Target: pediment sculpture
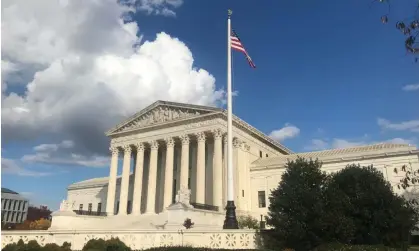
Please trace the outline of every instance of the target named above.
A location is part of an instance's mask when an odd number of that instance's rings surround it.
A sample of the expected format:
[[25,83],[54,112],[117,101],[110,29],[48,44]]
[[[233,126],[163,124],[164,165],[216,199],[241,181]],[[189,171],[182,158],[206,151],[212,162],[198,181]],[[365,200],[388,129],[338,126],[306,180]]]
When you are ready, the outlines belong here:
[[182,119],[198,116],[203,114],[205,112],[191,109],[183,108],[176,108],[165,106],[160,106],[155,108],[143,115],[139,117],[122,127],[116,131],[123,131],[129,129],[138,128],[155,124]]

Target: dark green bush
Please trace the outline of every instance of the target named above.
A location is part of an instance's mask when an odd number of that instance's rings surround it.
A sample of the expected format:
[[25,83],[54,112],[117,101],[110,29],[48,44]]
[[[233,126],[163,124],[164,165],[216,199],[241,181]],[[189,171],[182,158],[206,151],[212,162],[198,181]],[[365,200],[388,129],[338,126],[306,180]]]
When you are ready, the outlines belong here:
[[117,238],[113,238],[109,240],[97,239],[93,239],[88,241],[83,248],[82,251],[132,251],[129,247],[125,245],[125,243],[121,241]]
[[336,243],[332,243],[328,244],[325,244],[318,247],[313,251],[397,251],[397,249],[392,248],[384,246],[376,245],[351,245]]
[[3,251],[70,251],[71,249],[71,244],[70,244],[66,242],[61,246],[60,246],[56,244],[49,243],[42,247],[34,240],[29,241],[26,245],[21,238],[20,239],[17,243],[9,244],[5,246],[2,250]]

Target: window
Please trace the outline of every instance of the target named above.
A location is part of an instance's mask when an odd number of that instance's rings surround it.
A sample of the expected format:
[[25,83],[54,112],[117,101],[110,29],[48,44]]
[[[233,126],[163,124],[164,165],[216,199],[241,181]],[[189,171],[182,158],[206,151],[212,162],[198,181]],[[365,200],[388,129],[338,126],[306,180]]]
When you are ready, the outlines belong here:
[[244,197],[244,190],[242,190],[242,197]]
[[18,210],[22,210],[21,207],[22,201],[19,201],[18,206]]
[[89,203],[88,206],[88,212],[91,213],[92,211],[92,203]]
[[266,154],[266,157],[268,157],[268,154]]
[[127,214],[131,214],[132,208],[132,204],[130,200],[128,200],[127,205]]
[[265,208],[266,206],[266,202],[265,191],[258,191],[258,196],[259,208]]
[[13,210],[17,210],[16,206],[17,202],[17,200],[14,200]]
[[11,210],[12,202],[12,200],[10,200],[9,203],[8,210]]
[[9,200],[7,199],[4,200],[3,209],[6,209],[7,204]]
[[116,210],[116,214],[120,213],[119,212],[119,201],[117,201]]
[[176,179],[173,180],[172,196],[172,203],[175,203],[176,191]]
[[102,203],[98,203],[97,210],[98,214],[99,212],[100,214],[101,210]]
[[79,210],[82,211],[83,209],[83,204],[80,204],[79,206]]
[[188,189],[191,189],[191,181],[189,177],[188,180]]
[[261,150],[259,153],[260,158],[262,158],[263,154]]

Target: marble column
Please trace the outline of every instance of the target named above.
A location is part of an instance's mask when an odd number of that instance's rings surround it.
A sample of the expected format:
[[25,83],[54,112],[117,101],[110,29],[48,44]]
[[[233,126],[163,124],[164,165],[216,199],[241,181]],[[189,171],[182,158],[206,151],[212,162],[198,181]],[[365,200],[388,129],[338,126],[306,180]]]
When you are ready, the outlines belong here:
[[132,211],[133,215],[140,215],[141,213],[141,205],[142,185],[143,175],[144,153],[144,144],[142,143],[137,143],[136,146],[137,151],[135,164],[134,171],[135,178],[134,181],[133,202],[133,209]]
[[149,172],[148,185],[147,201],[146,212],[148,214],[155,214],[156,191],[157,174],[158,152],[158,148],[159,146],[157,141],[151,141],[150,144],[151,149],[150,158]]
[[127,215],[128,194],[129,192],[129,182],[130,172],[131,156],[132,150],[130,145],[126,145],[128,146],[124,146],[124,151],[123,166],[120,191],[120,198],[119,211],[118,215]]
[[223,211],[222,204],[222,193],[223,189],[221,183],[222,185],[222,163],[223,165],[222,158],[222,138],[223,134],[221,130],[215,130],[213,131],[214,139],[214,150],[213,171],[213,205],[219,207],[219,211]]
[[165,174],[164,189],[164,193],[163,197],[164,199],[163,206],[163,210],[164,210],[169,206],[172,204],[173,189],[173,185],[174,171],[173,173],[174,165],[174,142],[173,138],[170,137],[165,139],[166,145],[166,153]]
[[204,132],[200,132],[196,134],[198,144],[197,149],[197,155],[196,174],[196,203],[203,204],[205,204],[205,138],[206,140]]
[[114,215],[115,200],[116,190],[116,185],[117,173],[118,165],[119,149],[116,147],[111,147],[110,150],[112,155],[111,159],[110,172],[108,187],[107,196],[107,200],[106,209],[107,215]]
[[180,137],[182,142],[181,161],[180,180],[180,190],[185,189],[189,189],[188,185],[189,171],[189,147],[190,139],[188,135],[183,135]]

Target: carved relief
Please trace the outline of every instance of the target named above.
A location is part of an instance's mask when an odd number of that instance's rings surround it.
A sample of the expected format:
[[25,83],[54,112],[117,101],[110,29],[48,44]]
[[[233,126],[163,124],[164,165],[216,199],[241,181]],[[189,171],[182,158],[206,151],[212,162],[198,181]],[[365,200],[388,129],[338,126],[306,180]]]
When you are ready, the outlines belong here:
[[183,145],[186,145],[190,143],[190,139],[189,135],[185,134],[183,136],[182,134],[179,138],[181,139]]
[[157,150],[159,146],[159,145],[158,141],[152,140],[154,141],[150,141],[150,143],[149,141],[150,147],[152,150]]
[[137,128],[148,126],[154,124],[162,123],[170,121],[179,120],[201,115],[203,114],[203,112],[185,108],[175,108],[164,106],[160,106],[150,111],[126,125],[117,130],[116,132]]
[[118,155],[119,153],[119,148],[115,146],[111,146],[109,149],[112,155]]
[[221,246],[222,239],[220,234],[212,234],[210,237],[210,247],[213,248],[220,248]]
[[230,233],[226,235],[226,243],[227,247],[235,247],[236,245],[236,235],[231,233]]
[[173,138],[171,137],[167,137],[166,139],[165,137],[165,142],[167,147],[174,147],[175,143]]
[[144,143],[140,142],[138,143],[136,143],[135,146],[138,152],[139,151],[144,151],[145,147],[144,149]]
[[233,137],[233,147],[238,148],[240,148],[243,144],[244,142],[241,140],[235,137],[234,139]]
[[220,129],[214,129],[216,130],[212,130],[213,135],[214,137],[214,139],[222,139],[224,132]]
[[126,145],[123,147],[124,153],[125,154],[131,154],[132,150],[131,145]]
[[241,247],[245,248],[249,247],[250,243],[250,239],[249,234],[241,234],[240,237],[240,239],[239,239]]
[[205,143],[206,136],[204,132],[200,132],[196,133],[197,140],[202,142],[203,140]]

